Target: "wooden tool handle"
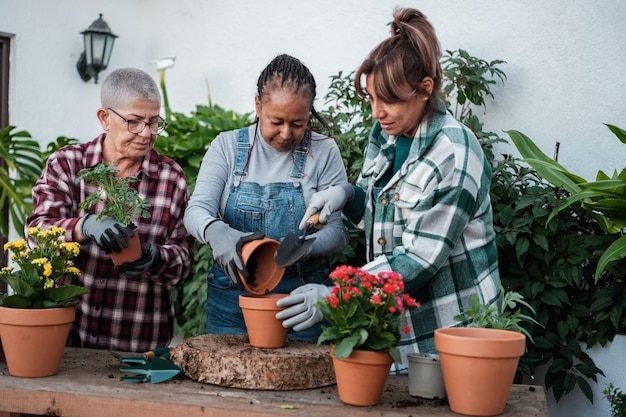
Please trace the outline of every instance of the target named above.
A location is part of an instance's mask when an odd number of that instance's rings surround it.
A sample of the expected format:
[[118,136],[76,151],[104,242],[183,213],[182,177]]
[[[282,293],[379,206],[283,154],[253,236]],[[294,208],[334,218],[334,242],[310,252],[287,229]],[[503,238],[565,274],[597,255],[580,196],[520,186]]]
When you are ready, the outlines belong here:
[[307,225],[308,227],[315,226],[318,224],[319,224],[319,214],[316,213],[309,217],[309,218],[307,221]]

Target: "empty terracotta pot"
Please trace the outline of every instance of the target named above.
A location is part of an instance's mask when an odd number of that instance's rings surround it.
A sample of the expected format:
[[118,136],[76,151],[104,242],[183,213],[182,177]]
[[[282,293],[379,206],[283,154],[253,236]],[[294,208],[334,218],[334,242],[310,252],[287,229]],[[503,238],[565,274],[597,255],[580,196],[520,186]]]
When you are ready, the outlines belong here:
[[247,281],[240,273],[240,278],[244,286],[245,290],[252,294],[259,295],[269,294],[279,283],[286,269],[278,267],[274,260],[279,242],[273,239],[265,238],[249,242],[243,245],[241,253],[244,264],[249,273],[249,277]]
[[525,335],[518,332],[488,328],[459,327],[435,329],[435,347],[439,353],[445,386],[450,409],[456,413],[473,416],[496,416],[503,413],[519,360],[525,350]]
[[263,295],[243,294],[239,296],[239,304],[242,310],[248,334],[250,344],[255,347],[262,348],[278,348],[282,347],[286,344],[288,329],[282,326],[282,321],[275,318],[276,313],[283,309],[276,306],[276,302],[288,294],[269,294]]

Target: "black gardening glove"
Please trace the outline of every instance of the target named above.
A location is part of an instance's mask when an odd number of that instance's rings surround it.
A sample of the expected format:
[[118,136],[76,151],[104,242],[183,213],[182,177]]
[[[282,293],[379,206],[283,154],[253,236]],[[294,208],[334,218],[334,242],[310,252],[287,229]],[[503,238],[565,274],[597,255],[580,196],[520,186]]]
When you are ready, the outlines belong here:
[[[235,283],[238,289],[243,290],[244,288],[243,284],[240,279],[236,271],[240,271],[239,272],[246,282],[248,282],[250,275],[245,264],[240,269],[235,259],[230,261],[228,268],[228,273],[229,277],[233,275],[236,277]],[[265,237],[264,233],[256,232],[242,237],[237,241],[236,247],[237,259],[241,260],[242,256],[241,252],[243,245],[252,241],[259,239],[263,239]]]
[[130,262],[125,262],[115,267],[117,271],[129,277],[138,277],[143,273],[156,266],[161,260],[159,248],[155,245],[150,243],[142,243],[142,255],[140,259]]
[[134,236],[134,231],[129,227],[107,216],[103,216],[100,220],[97,220],[97,216],[93,214],[89,214],[83,218],[81,229],[81,233],[84,237],[92,239],[96,244],[108,254],[112,252],[118,252],[122,249],[128,247],[126,236],[130,237]]

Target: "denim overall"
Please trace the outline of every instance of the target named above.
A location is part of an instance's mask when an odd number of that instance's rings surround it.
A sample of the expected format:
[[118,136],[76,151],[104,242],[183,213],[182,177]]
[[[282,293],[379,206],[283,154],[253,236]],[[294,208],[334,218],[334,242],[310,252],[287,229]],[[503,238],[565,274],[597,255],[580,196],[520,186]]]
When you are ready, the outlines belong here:
[[[226,223],[241,232],[263,232],[267,237],[280,241],[291,231],[299,235],[298,225],[306,209],[300,181],[303,175],[311,135],[308,130],[303,140],[292,150],[294,162],[291,175],[293,182],[271,183],[262,186],[257,183],[241,181],[248,173],[244,171],[251,147],[248,135],[248,127],[238,130],[238,143],[235,167],[232,175],[235,177],[223,215]],[[238,289],[214,262],[207,279],[206,329],[208,334],[247,334],[243,316],[239,305],[238,296],[247,292]],[[272,292],[287,294],[296,288],[306,283],[321,283],[327,285],[333,285],[328,276],[330,269],[327,258],[311,258],[287,267],[280,283]],[[308,329],[298,332],[289,331],[288,339],[317,342],[321,329],[319,324]]]

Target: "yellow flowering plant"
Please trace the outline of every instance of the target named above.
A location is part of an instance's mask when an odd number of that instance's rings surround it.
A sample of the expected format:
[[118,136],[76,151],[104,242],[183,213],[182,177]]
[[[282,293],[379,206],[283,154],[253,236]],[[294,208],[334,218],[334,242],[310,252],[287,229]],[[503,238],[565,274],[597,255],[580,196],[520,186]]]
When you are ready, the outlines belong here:
[[3,250],[13,252],[10,259],[20,268],[10,266],[0,269],[0,279],[8,284],[14,292],[10,295],[6,295],[0,299],[0,305],[4,307],[33,309],[62,307],[76,305],[79,301],[79,296],[87,293],[87,288],[71,284],[72,277],[78,276],[80,271],[71,260],[79,254],[80,245],[75,242],[66,242],[64,238],[66,230],[59,227],[51,227],[45,230],[40,227],[28,228],[28,234],[31,240],[37,244],[30,248],[25,238],[6,243]]

